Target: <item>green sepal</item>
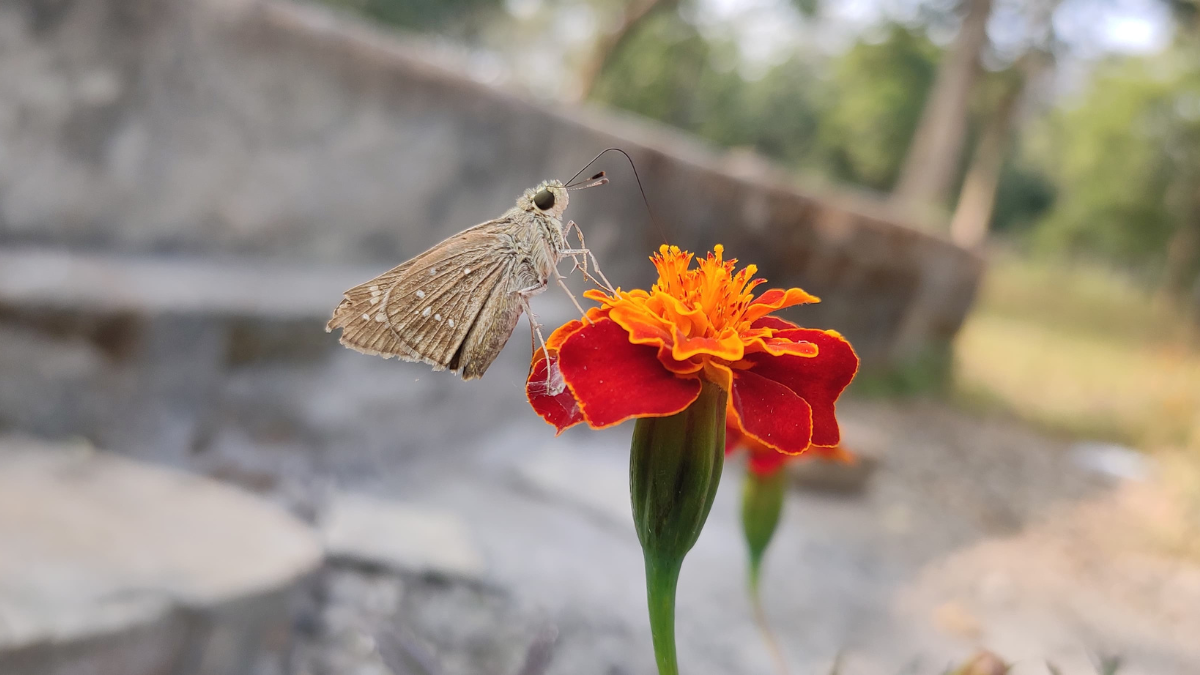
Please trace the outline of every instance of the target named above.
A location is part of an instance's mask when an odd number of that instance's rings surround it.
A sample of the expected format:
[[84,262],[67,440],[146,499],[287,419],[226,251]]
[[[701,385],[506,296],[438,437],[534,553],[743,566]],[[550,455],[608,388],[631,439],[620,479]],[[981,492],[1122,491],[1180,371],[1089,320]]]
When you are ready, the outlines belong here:
[[705,383],[697,400],[682,412],[666,417],[637,419],[633,436],[630,461],[630,487],[635,528],[644,553],[647,584],[647,598],[656,659],[660,675],[677,675],[674,630],[674,612],[676,587],[683,559],[697,541],[715,498],[724,460],[726,392],[715,384]]
[[767,475],[763,475],[747,470],[743,487],[742,504],[742,517],[743,533],[748,547],[749,559],[748,572],[751,592],[757,594],[762,561],[766,550],[777,528],[781,515],[786,484],[786,473],[781,469]]

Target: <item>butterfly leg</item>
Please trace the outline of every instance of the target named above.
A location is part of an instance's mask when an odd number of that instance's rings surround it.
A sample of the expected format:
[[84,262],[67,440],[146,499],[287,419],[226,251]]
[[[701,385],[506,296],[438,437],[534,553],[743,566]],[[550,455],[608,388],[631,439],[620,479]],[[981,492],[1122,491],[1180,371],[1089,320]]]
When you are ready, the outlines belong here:
[[[568,235],[573,228],[580,242],[580,247],[576,249],[569,249],[562,252],[567,255],[584,255],[583,263],[581,268],[585,277],[610,293],[616,292],[600,268],[598,261],[591,250],[587,248],[581,228],[573,221],[569,221],[564,231],[564,236]],[[587,260],[590,256],[595,272],[602,281],[598,281],[590,275],[587,269]],[[580,267],[578,259],[575,266]]]
[[540,293],[545,287],[547,283],[543,282],[517,292],[519,302],[528,319],[531,329],[531,336],[535,336],[541,347],[547,363],[547,374],[546,385],[547,391],[554,395],[561,393],[561,389],[555,390],[550,366],[552,362],[545,339],[541,331],[542,325],[536,321],[536,316],[533,312],[529,300],[530,296]]
[[[573,252],[568,254],[564,250],[563,254],[571,256],[574,264],[571,272],[580,269],[585,279],[594,282],[597,286],[601,286],[600,282],[596,281],[589,273],[588,268],[588,261],[585,253],[581,260],[578,253]],[[573,220],[569,222],[564,230],[564,242],[567,240],[572,229],[574,229],[580,238],[581,244],[581,248],[587,248],[583,242],[581,229]]]
[[566,284],[564,278],[556,267],[551,267],[557,283],[566,293],[576,308],[580,313],[583,321],[588,324],[594,323],[587,315],[586,311],[582,307],[574,295]]

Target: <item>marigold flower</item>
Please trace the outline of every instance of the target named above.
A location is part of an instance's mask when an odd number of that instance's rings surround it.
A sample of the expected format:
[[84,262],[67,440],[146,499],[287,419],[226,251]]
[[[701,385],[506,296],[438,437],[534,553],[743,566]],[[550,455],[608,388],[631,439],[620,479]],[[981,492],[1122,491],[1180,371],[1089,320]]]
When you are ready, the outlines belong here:
[[736,259],[724,260],[722,245],[692,267],[693,254],[665,244],[651,259],[660,276],[650,290],[588,291],[585,296],[601,304],[587,312],[587,321],[572,321],[552,332],[545,349],[535,353],[527,384],[527,394],[534,409],[560,432],[583,421],[593,428],[607,428],[632,418],[669,416],[685,410],[699,396],[704,381],[716,384],[728,393],[728,416],[741,436],[788,455],[802,453],[812,445],[833,447],[840,441],[833,406],[858,369],[858,359],[848,342],[837,332],[803,328],[770,314],[786,307],[820,301],[799,288],[768,290],[755,297],[752,291],[764,281],[753,277],[758,268],[751,264],[735,272]]

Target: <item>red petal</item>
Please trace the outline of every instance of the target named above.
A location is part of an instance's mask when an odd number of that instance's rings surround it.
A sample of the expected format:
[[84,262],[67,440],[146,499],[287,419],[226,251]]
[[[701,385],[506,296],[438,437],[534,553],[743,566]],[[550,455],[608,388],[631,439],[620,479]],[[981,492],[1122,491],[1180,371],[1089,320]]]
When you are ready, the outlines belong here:
[[618,424],[630,418],[666,416],[681,412],[698,397],[702,386],[699,378],[679,378],[664,368],[657,358],[658,350],[655,346],[630,344],[628,333],[613,320],[603,319],[592,325],[583,327],[564,342],[559,353],[559,363],[563,377],[578,402],[583,416],[592,428],[602,428]]
[[[747,466],[748,470],[760,476],[768,476],[779,470],[787,460],[796,456],[784,454],[744,436],[735,415],[729,414],[726,420],[726,455],[731,454],[737,450],[744,448],[748,454]],[[822,448],[826,453],[832,450]]]
[[573,320],[556,329],[549,337],[546,342],[547,349],[552,350],[557,350],[565,340],[585,325],[581,320]]
[[772,316],[765,316],[759,318],[752,323],[751,327],[756,329],[761,328],[770,328],[779,330],[794,329],[799,327],[795,324],[780,318]]
[[536,412],[547,422],[555,426],[558,433],[585,420],[571,391],[566,387],[557,363],[557,356],[553,355],[550,362],[550,377],[547,376],[547,358],[536,358],[527,380],[526,391],[529,402]]
[[807,402],[786,386],[750,371],[734,370],[730,405],[744,434],[748,437],[787,454],[799,454],[809,447],[812,434],[812,413]]
[[732,453],[743,445],[743,436],[735,415],[728,414],[726,420],[726,437],[725,451],[727,455]]
[[794,329],[778,333],[776,337],[815,343],[819,347],[816,357],[774,356],[764,353],[748,355],[746,360],[755,364],[751,371],[783,385],[804,399],[812,409],[812,443],[821,446],[834,446],[839,443],[840,435],[835,415],[835,402],[857,371],[859,361],[850,344],[837,332],[808,329]]
[[749,458],[747,464],[748,470],[760,476],[769,476],[780,470],[789,458],[793,458],[794,456],[771,450],[765,451],[753,451],[749,453]]

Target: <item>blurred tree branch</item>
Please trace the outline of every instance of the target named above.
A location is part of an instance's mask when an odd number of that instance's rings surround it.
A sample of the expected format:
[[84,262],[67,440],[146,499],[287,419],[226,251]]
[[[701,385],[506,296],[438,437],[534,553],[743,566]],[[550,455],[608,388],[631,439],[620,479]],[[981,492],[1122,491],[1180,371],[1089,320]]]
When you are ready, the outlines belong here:
[[677,8],[680,0],[631,0],[626,6],[619,22],[613,30],[599,35],[592,51],[579,72],[576,91],[576,100],[587,100],[592,94],[598,80],[606,65],[627,41],[637,27],[650,17],[657,11],[663,11]]
[[1022,77],[1019,81],[1012,83],[999,102],[982,134],[965,177],[958,203],[955,209],[950,228],[951,239],[960,246],[973,249],[981,247],[986,239],[994,209],[1001,171],[1008,149],[1016,115],[1025,87],[1026,77]]
[[1054,63],[1053,53],[1056,42],[1052,18],[1062,0],[1034,0],[1027,9],[1031,31],[1031,43],[1026,52],[1019,57],[1012,67],[1015,77],[998,101],[977,144],[965,177],[951,223],[950,234],[954,242],[966,248],[979,248],[985,243],[994,213],[1001,172],[1018,127],[1018,114],[1029,86],[1037,81]]
[[953,46],[944,56],[933,88],[926,102],[919,125],[911,143],[893,195],[894,199],[902,205],[922,207],[939,206],[945,203],[956,174],[967,129],[970,95],[980,70],[980,56],[987,43],[986,29],[992,10],[992,0],[964,0],[965,13]]

